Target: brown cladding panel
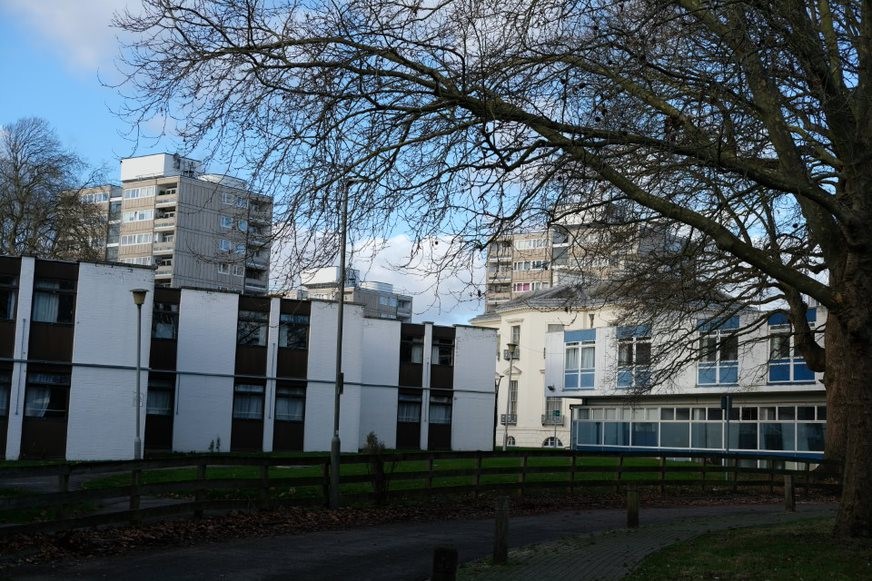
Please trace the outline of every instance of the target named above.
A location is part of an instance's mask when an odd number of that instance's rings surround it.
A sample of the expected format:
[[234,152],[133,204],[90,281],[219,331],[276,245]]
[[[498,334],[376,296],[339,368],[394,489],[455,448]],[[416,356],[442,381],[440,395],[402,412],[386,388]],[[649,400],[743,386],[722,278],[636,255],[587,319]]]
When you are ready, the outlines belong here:
[[25,459],[63,459],[65,455],[67,424],[67,417],[38,418],[26,416],[23,420],[20,458]]
[[78,281],[78,263],[72,263],[37,260],[35,266],[35,278],[58,279]]
[[431,381],[430,386],[434,388],[449,389],[453,388],[454,367],[447,365],[431,365]]
[[0,419],[0,459],[5,459],[6,442],[7,438],[8,424],[8,417],[3,415]]
[[154,289],[154,302],[173,304],[180,304],[181,293],[181,289],[165,288],[158,287]]
[[399,386],[422,387],[423,365],[419,363],[401,362],[400,364],[399,377]]
[[267,352],[266,346],[255,346],[237,345],[236,350],[236,354],[235,371],[237,375],[252,375],[262,377],[266,376]]
[[16,322],[13,320],[4,320],[0,322],[0,357],[12,358],[14,355],[14,347]]
[[451,424],[429,424],[428,443],[428,450],[451,450]]
[[20,274],[20,269],[21,259],[5,256],[0,256],[0,274],[19,276]]
[[263,420],[241,419],[234,418],[232,421],[231,442],[231,451],[235,452],[240,451],[263,451]]
[[302,379],[307,377],[307,373],[308,351],[283,348],[279,348],[277,355],[277,376],[283,378],[289,378]]
[[404,422],[397,422],[397,436],[396,445],[397,449],[406,450],[420,450],[420,423]]
[[170,451],[172,447],[173,421],[174,415],[151,415],[146,415],[144,439],[144,447],[146,451]]
[[304,422],[275,421],[274,426],[273,451],[302,451],[304,443]]
[[421,324],[403,323],[401,325],[401,337],[418,337],[423,338],[425,335],[425,326]]
[[453,341],[456,336],[456,329],[453,327],[448,327],[432,326],[433,339],[449,339]]
[[172,371],[176,369],[177,361],[177,342],[170,340],[152,340],[150,351],[149,365],[152,369]]
[[73,325],[63,325],[46,323],[32,322],[30,329],[28,359],[59,362],[68,362],[72,360],[74,329]]
[[239,296],[238,310],[246,311],[269,312],[270,310],[270,299],[267,297],[256,297],[244,295]]
[[310,315],[311,311],[311,303],[308,301],[301,301],[289,299],[282,299],[280,303],[280,312],[287,314]]

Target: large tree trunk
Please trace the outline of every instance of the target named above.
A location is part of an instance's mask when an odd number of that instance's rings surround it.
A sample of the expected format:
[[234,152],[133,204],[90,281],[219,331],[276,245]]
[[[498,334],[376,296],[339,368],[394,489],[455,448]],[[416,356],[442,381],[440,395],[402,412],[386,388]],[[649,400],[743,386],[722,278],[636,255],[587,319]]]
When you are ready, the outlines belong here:
[[[827,365],[826,378],[828,393],[828,403],[835,406],[828,410],[827,436],[833,438],[833,454],[843,453],[842,494],[834,532],[837,536],[872,537],[872,454],[872,344],[867,333],[858,330],[866,326],[855,320],[846,325],[840,324],[836,317],[831,316],[828,321],[827,338]],[[828,440],[827,451],[829,455],[831,444]]]

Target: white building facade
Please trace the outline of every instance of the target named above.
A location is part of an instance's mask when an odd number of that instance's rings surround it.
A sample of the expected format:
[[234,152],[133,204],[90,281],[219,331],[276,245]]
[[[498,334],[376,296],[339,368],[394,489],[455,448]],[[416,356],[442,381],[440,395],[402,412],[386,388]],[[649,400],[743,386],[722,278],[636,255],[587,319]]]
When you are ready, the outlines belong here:
[[[263,451],[329,451],[333,423],[337,314],[337,305],[324,301],[305,301],[213,291],[155,287],[153,270],[115,264],[72,263],[0,257],[0,449],[6,458],[127,459],[133,456],[136,413],[140,414],[146,452]],[[344,391],[341,398],[340,433],[343,452],[358,451],[371,431],[391,448],[475,450],[492,448],[494,392],[493,388],[495,332],[467,326],[445,327],[363,317],[363,306],[351,304],[345,308],[343,342]],[[141,405],[135,399],[137,309],[132,300],[132,289],[149,291],[142,309],[141,362]]]
[[[674,330],[635,325],[616,326],[617,311],[611,306],[581,297],[569,308],[567,291],[559,288],[505,304],[492,313],[476,318],[474,324],[497,329],[500,344],[498,370],[505,385],[508,374],[507,343],[517,343],[518,356],[512,363],[513,389],[500,389],[498,445],[508,420],[509,443],[520,446],[553,446],[553,427],[545,424],[555,409],[571,417],[557,425],[557,444],[583,450],[719,451],[774,453],[818,457],[823,453],[826,418],[826,398],[821,374],[812,373],[795,350],[786,316],[773,313],[755,332],[757,340],[744,334],[740,345],[737,333],[760,319],[761,313],[749,313],[726,318],[688,321],[690,338],[702,354],[700,360],[690,362],[668,381],[658,383],[640,397],[637,388],[652,378],[652,352],[673,336]],[[808,314],[812,328],[821,328],[826,316],[821,308],[811,308]]]

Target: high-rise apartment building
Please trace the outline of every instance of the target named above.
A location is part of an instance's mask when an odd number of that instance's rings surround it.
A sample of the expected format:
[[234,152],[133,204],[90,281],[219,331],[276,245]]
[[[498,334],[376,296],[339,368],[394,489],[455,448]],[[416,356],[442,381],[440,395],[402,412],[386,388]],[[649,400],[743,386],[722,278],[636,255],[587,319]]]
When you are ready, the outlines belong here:
[[500,305],[530,292],[575,282],[588,283],[605,280],[624,269],[628,259],[666,248],[670,244],[667,232],[653,224],[630,224],[608,225],[602,216],[592,216],[588,213],[576,214],[566,212],[564,217],[543,230],[503,235],[488,247],[486,275],[487,279],[485,312],[492,312]]
[[249,191],[244,181],[229,176],[205,173],[199,161],[164,153],[123,159],[121,163],[121,186],[105,186],[84,191],[85,200],[101,205],[106,211],[105,259],[114,262],[156,266],[155,284],[159,286],[209,288],[264,294],[268,289],[273,201],[270,197]]

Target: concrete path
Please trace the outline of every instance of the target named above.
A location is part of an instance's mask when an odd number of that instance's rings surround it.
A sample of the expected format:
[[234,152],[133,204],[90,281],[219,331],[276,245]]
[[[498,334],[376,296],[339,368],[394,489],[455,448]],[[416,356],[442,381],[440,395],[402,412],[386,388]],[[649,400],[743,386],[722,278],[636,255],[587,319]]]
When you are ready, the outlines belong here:
[[[55,568],[20,568],[3,572],[13,579],[118,579],[152,581],[158,575],[162,581],[205,579],[266,579],[323,580],[327,579],[380,580],[424,580],[430,576],[433,547],[442,544],[455,544],[461,563],[490,556],[495,523],[491,519],[398,524],[320,533],[239,540],[175,549],[152,550],[61,565]],[[536,548],[525,563],[491,572],[481,579],[618,579],[641,558],[667,544],[715,529],[782,522],[788,519],[827,515],[835,512],[835,505],[799,505],[795,516],[784,512],[780,504],[641,509],[641,530],[625,531],[625,511],[612,509],[564,512],[510,518],[510,548],[515,548],[583,535],[590,539],[566,545],[571,550]]]

